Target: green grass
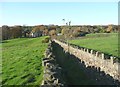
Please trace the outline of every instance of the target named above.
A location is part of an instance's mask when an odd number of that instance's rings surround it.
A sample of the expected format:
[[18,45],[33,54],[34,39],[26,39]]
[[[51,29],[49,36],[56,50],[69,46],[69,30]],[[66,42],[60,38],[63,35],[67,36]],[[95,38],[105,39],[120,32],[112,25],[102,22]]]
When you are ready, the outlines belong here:
[[104,33],[100,34],[101,33],[97,34],[89,34],[84,38],[69,41],[70,43],[78,45],[84,47],[96,50],[109,54],[114,56],[118,56],[118,34],[116,33],[102,34]]
[[42,59],[43,57],[44,59],[44,54],[46,47],[47,49],[47,45],[46,43],[42,43],[42,40],[46,37],[40,37],[38,38],[21,38],[9,40],[4,41],[2,45],[2,83],[5,85],[40,85],[42,81],[43,74]]
[[86,34],[86,37],[102,37],[113,36],[117,36],[119,34],[117,33],[93,33],[89,34]]

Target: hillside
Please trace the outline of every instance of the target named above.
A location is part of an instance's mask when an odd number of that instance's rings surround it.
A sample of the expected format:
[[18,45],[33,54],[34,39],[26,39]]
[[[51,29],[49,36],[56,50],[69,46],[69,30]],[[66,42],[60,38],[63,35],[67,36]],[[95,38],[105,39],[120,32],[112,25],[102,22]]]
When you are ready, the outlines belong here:
[[83,38],[80,39],[72,40],[69,42],[83,47],[84,47],[100,51],[111,55],[118,56],[118,34],[116,33],[108,33],[110,34],[103,33],[100,33],[96,34],[89,34],[85,37],[82,39]]
[[46,37],[40,37],[38,38],[22,38],[7,40],[4,41],[2,45],[3,49],[2,47],[2,81],[3,85],[40,85],[43,78],[42,79],[43,74],[42,59],[43,57],[44,59],[44,52],[47,47],[47,45],[46,43],[42,43],[42,40]]

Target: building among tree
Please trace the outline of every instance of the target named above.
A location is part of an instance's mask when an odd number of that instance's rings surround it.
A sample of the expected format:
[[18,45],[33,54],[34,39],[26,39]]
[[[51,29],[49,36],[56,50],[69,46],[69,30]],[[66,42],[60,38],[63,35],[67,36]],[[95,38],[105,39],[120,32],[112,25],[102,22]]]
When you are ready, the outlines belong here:
[[31,32],[30,36],[31,34],[31,37],[38,37],[42,36],[42,31],[37,31],[35,32]]

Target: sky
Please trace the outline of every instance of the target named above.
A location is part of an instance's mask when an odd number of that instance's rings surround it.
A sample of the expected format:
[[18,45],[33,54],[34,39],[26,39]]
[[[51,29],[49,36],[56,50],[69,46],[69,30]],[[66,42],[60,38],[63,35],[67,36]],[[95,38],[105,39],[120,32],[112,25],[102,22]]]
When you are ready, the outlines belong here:
[[[114,24],[118,24],[118,2],[0,2],[0,13],[1,15],[0,20],[3,20],[0,22],[0,26],[5,25],[11,26],[16,25],[32,25],[30,26],[38,25],[42,25],[40,24],[47,25],[52,24],[59,25],[63,25],[67,22],[71,21],[71,25],[103,25]],[[65,22],[61,20],[64,19],[65,19]]]

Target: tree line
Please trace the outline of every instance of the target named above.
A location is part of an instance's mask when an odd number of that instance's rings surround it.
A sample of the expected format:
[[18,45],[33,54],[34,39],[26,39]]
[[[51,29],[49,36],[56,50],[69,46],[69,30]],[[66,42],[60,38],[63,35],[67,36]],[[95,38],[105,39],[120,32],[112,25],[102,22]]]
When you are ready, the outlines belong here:
[[4,25],[0,28],[0,32],[3,32],[1,33],[0,34],[1,37],[2,35],[1,39],[4,40],[16,38],[29,37],[33,37],[32,35],[36,36],[34,37],[43,36],[58,36],[56,35],[60,34],[67,37],[72,37],[70,38],[75,37],[84,36],[85,34],[92,33],[105,33],[118,32],[118,26],[116,25],[100,26],[101,25],[93,26],[89,26],[85,25],[79,26],[66,26],[50,25],[44,25],[28,26],[10,26]]

